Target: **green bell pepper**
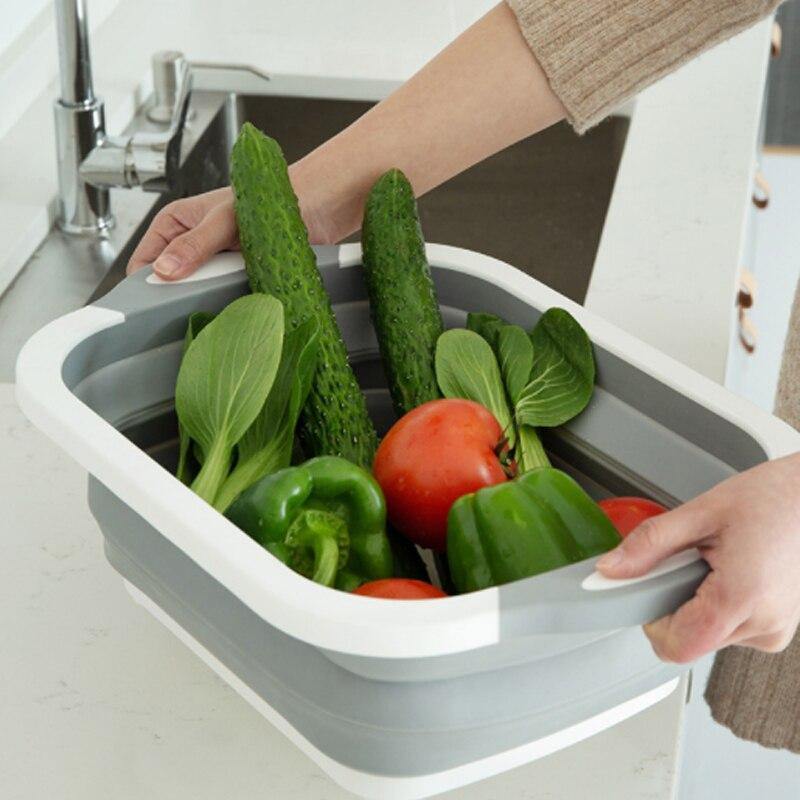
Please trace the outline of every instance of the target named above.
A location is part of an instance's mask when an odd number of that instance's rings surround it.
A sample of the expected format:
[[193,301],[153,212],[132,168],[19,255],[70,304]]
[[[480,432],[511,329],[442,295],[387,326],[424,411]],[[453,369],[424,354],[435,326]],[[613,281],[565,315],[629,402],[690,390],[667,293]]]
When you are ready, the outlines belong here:
[[447,554],[453,581],[458,592],[469,592],[514,581],[574,563],[607,551],[619,544],[620,536],[602,510],[571,477],[557,469],[542,466],[512,481],[485,488],[460,498],[453,504],[448,517]]
[[226,516],[249,535],[291,568],[315,582],[351,592],[364,582],[392,576],[393,567],[392,554],[386,531],[386,505],[380,486],[367,471],[340,457],[320,456],[298,466],[285,468],[262,478],[242,493],[228,510]]

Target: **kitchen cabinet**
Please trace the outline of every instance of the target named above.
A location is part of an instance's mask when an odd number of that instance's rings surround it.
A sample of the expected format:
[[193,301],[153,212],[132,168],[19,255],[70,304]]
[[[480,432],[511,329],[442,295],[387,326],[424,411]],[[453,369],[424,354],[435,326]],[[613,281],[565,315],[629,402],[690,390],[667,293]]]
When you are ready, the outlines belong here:
[[796,156],[764,153],[764,137],[766,105],[762,100],[761,121],[753,155],[751,184],[748,191],[749,201],[743,228],[738,280],[731,303],[730,334],[725,383],[728,388],[765,409],[772,411],[793,294],[800,270],[796,255],[800,246],[800,236],[796,231],[796,210],[800,201],[800,158]]

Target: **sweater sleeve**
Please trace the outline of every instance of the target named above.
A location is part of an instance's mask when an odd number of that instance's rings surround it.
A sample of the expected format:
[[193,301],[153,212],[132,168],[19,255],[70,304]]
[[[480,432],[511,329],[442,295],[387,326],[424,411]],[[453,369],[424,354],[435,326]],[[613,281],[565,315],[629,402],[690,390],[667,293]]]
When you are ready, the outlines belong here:
[[565,107],[568,119],[576,130],[583,132],[598,122],[626,100],[703,51],[745,29],[767,15],[779,5],[780,0],[506,0],[518,20],[522,33],[548,78],[552,89]]

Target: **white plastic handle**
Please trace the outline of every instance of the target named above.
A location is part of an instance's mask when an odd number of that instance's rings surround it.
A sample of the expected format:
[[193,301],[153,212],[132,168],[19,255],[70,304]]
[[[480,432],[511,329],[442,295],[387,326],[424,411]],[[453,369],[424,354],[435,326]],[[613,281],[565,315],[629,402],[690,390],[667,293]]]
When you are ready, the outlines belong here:
[[150,284],[169,286],[201,281],[235,273],[244,269],[244,261],[240,253],[232,252],[225,252],[217,255],[190,275],[184,278],[173,281],[164,280],[153,272],[146,278],[146,282]]
[[660,563],[655,568],[645,575],[628,579],[611,579],[596,571],[585,578],[582,583],[582,589],[589,591],[603,591],[616,589],[646,581],[674,571],[701,559],[701,554],[695,547],[674,555]]

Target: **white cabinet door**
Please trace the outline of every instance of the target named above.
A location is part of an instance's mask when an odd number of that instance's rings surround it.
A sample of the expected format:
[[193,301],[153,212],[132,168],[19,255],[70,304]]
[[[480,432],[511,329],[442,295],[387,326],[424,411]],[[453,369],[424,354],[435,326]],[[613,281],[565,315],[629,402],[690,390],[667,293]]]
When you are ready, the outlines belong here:
[[745,313],[757,332],[754,353],[747,353],[740,340],[736,310],[732,308],[731,336],[726,379],[728,388],[768,410],[772,411],[791,305],[800,272],[800,226],[796,225],[800,204],[800,155],[765,154],[761,160],[761,168],[771,188],[769,206],[761,211],[753,207],[748,222],[749,243],[744,247],[743,266],[749,267],[758,285],[753,306]]

